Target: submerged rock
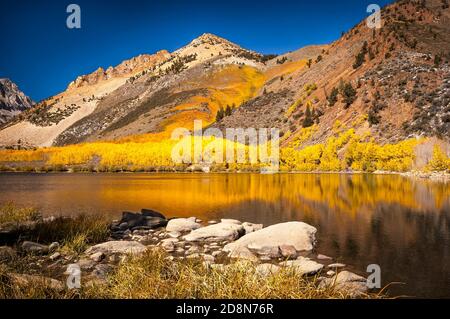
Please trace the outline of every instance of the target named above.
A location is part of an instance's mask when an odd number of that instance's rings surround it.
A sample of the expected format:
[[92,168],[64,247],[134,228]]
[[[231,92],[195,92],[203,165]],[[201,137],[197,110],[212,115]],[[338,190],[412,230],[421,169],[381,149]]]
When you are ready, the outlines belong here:
[[280,246],[293,246],[296,251],[309,251],[314,248],[315,240],[316,228],[302,222],[288,222],[286,223],[278,224],[247,234],[235,242],[229,244],[224,247],[224,251],[232,251],[241,247],[245,247],[262,255],[266,255],[268,251],[274,255],[281,256],[279,249]]
[[318,254],[317,257],[318,260],[332,260],[333,258],[322,254]]

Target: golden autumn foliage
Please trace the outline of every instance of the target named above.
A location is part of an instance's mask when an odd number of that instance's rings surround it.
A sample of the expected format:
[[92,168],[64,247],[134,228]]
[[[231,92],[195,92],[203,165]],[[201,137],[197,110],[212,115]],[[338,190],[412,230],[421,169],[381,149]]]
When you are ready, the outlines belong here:
[[427,166],[427,170],[434,171],[450,171],[450,159],[442,150],[438,145],[435,145],[433,150],[433,154],[432,158],[428,164]]
[[[340,123],[336,123],[333,129],[335,136],[330,137],[324,144],[317,144],[298,149],[299,143],[283,148],[281,157],[284,170],[307,171],[340,171],[350,169],[356,171],[372,172],[377,170],[402,172],[411,170],[414,158],[414,150],[419,141],[415,140],[408,140],[395,144],[378,145],[374,141],[364,142],[366,137],[356,135],[354,129],[342,130]],[[308,134],[311,132],[306,130],[302,134]]]
[[[317,128],[316,126],[302,129],[294,134],[290,133],[282,139],[283,146],[280,151],[280,167],[282,171],[341,171],[348,170],[365,172],[384,171],[406,172],[412,169],[415,157],[415,147],[422,141],[414,139],[404,141],[394,144],[379,145],[367,135],[361,136],[356,134],[354,129],[347,129],[337,122],[333,128],[334,134],[322,143],[310,144],[310,140]],[[76,167],[85,170],[112,171],[137,171],[184,170],[189,163],[175,164],[172,159],[172,153],[178,141],[166,139],[149,139],[138,142],[133,139],[129,139],[119,142],[100,142],[32,150],[0,150],[0,164],[16,163],[15,168],[27,163],[46,169],[65,169]],[[223,164],[213,164],[211,169],[219,171],[228,170],[233,171],[242,170],[252,171],[268,165],[259,161],[248,162],[251,155],[260,154],[265,150],[270,150],[269,144],[257,147],[245,145],[223,139],[212,138],[212,140],[202,139],[202,148],[210,150],[210,157],[214,159],[218,156],[224,159],[228,149],[233,149],[237,156],[237,150],[244,150],[248,164],[239,164],[236,159],[233,163]],[[437,146],[427,169],[434,171],[448,170],[450,161],[446,155]],[[192,138],[189,143],[194,143],[196,139]]]

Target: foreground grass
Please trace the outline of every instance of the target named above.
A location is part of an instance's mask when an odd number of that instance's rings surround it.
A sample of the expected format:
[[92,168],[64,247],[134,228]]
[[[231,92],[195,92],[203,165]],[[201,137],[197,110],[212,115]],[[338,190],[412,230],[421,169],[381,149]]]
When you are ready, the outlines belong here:
[[262,276],[255,271],[255,266],[247,262],[237,262],[219,269],[213,269],[206,267],[199,261],[168,261],[165,254],[159,251],[149,251],[141,256],[131,258],[120,266],[116,272],[111,276],[107,287],[101,286],[93,287],[84,291],[85,297],[96,298],[129,298],[198,299],[305,299],[332,298],[344,298],[349,297],[332,289],[317,289],[317,278],[307,279],[288,269],[283,269],[278,273],[268,276]]
[[[268,276],[262,276],[257,273],[253,264],[239,262],[231,264],[221,269],[213,269],[206,267],[198,260],[169,261],[165,253],[158,250],[149,251],[138,257],[130,257],[119,265],[104,284],[94,281],[82,280],[82,290],[64,290],[52,288],[50,283],[44,279],[36,280],[23,284],[12,279],[4,268],[0,268],[0,298],[26,298],[61,298],[70,299],[74,298],[91,299],[327,299],[331,298],[338,299],[350,298],[350,296],[331,288],[319,289],[316,278],[307,279],[288,269],[283,269],[279,273]],[[381,298],[381,296],[370,294],[361,298]]]

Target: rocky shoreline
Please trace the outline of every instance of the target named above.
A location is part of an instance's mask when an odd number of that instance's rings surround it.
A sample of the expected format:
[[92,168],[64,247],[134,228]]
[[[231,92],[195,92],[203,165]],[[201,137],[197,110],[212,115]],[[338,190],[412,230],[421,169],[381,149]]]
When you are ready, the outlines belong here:
[[[317,283],[317,289],[331,288],[348,296],[356,298],[366,295],[368,291],[365,278],[347,270],[347,266],[336,262],[333,258],[315,252],[316,237],[317,229],[305,223],[296,221],[278,224],[266,227],[262,225],[230,219],[223,219],[219,221],[202,221],[194,217],[169,219],[157,212],[143,209],[141,213],[124,212],[121,220],[113,221],[110,226],[110,237],[105,241],[92,245],[79,254],[68,254],[61,249],[62,243],[56,242],[46,245],[30,241],[19,241],[17,245],[0,247],[0,261],[6,262],[18,254],[32,257],[29,268],[35,270],[30,274],[9,273],[11,281],[18,283],[30,283],[39,281],[55,289],[63,290],[67,288],[65,282],[72,269],[80,269],[83,285],[107,284],[109,275],[125,260],[133,256],[138,256],[149,250],[161,250],[168,256],[164,258],[173,263],[190,260],[200,260],[205,268],[222,271],[234,263],[244,263],[260,276],[271,276],[287,269]],[[0,240],[7,238],[7,230],[1,230]],[[52,218],[47,218],[43,223],[52,221]]]

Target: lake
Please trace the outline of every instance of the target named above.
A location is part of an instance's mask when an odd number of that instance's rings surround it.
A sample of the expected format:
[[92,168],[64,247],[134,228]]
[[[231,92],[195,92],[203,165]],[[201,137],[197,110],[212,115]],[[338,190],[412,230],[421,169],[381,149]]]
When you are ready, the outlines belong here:
[[350,269],[363,274],[369,264],[381,265],[383,284],[401,282],[390,287],[390,294],[397,296],[403,295],[415,297],[450,297],[450,184],[421,180],[414,180],[395,175],[298,174],[278,174],[272,175],[250,174],[53,174],[1,173],[0,178],[0,203],[12,201],[21,206],[37,206],[46,215],[108,214],[112,219],[120,217],[122,211],[138,211],[142,208],[149,208],[160,211],[168,217],[186,217],[195,216],[204,220],[216,220],[224,217],[268,225],[290,221],[303,221],[316,227],[318,242],[317,252],[331,256],[348,265]]

